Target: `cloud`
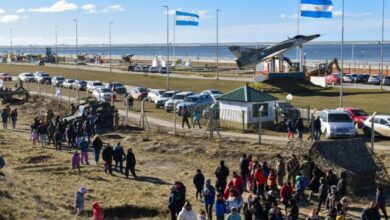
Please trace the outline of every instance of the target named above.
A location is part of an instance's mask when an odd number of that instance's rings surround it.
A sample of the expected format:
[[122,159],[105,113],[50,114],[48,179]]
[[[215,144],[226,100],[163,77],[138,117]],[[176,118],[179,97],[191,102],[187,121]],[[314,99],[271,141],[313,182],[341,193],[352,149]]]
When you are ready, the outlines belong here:
[[286,17],[286,15],[285,14],[281,14],[280,17],[281,19],[285,19]]
[[6,14],[6,11],[4,9],[0,8],[0,15]]
[[86,4],[81,7],[81,8],[88,13],[97,13],[96,6],[97,5],[91,4]]
[[23,18],[27,18],[24,16],[23,17],[16,15],[3,15],[5,16],[1,16],[0,19],[0,23],[8,23],[15,22]]
[[126,11],[123,7],[122,5],[116,4],[114,5],[110,5],[105,8],[102,10],[100,11],[103,13],[120,12],[122,12]]
[[42,8],[28,9],[28,10],[32,12],[41,13],[58,13],[73,10],[77,10],[79,6],[74,3],[68,2],[65,0],[59,0],[50,6],[40,7]]
[[26,10],[25,8],[24,8],[18,8],[20,9],[16,10],[16,14],[22,14],[27,11]]

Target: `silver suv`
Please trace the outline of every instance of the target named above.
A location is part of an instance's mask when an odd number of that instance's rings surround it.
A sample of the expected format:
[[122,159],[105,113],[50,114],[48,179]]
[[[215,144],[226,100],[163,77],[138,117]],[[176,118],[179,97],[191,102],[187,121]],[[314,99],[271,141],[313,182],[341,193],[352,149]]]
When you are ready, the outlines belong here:
[[185,98],[189,96],[194,95],[194,93],[189,91],[185,92],[181,92],[176,94],[170,99],[165,103],[165,110],[168,112],[172,112],[174,109],[174,102],[178,103],[177,104],[177,105],[181,103]]
[[357,133],[354,122],[351,118],[348,113],[342,110],[323,110],[320,114],[321,127],[321,131],[325,136],[326,138],[339,137],[354,137],[358,134]]

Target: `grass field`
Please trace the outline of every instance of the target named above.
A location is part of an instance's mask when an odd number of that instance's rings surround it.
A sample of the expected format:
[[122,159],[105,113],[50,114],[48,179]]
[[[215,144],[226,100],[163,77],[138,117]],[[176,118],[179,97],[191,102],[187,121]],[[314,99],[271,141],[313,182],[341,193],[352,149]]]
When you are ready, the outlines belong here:
[[[313,109],[321,110],[328,108],[335,108],[339,106],[339,90],[335,88],[322,89],[311,85],[307,83],[301,83],[291,80],[285,80],[281,83],[264,83],[256,86],[261,89],[269,90],[271,95],[275,96],[281,100],[286,100],[286,96],[288,92],[293,94],[294,98],[291,104],[304,108],[309,106]],[[344,89],[344,106],[360,107],[370,113],[377,112],[383,114],[390,114],[390,92],[375,90]],[[143,86],[151,88],[166,88],[166,80],[165,76],[159,75],[140,75],[128,73],[112,73],[95,71],[79,70],[79,78],[87,80],[100,80],[105,82],[112,81],[117,81],[127,85],[139,86]],[[218,89],[224,92],[230,91],[244,85],[244,82],[216,80],[195,79],[175,78],[170,78],[171,89],[190,90],[198,92],[208,89]],[[45,71],[52,75],[61,75],[67,78],[75,78],[76,74],[75,70],[57,68],[53,67],[45,67],[21,65],[14,65],[2,64],[0,67],[0,72],[5,72],[14,75],[24,72]]]

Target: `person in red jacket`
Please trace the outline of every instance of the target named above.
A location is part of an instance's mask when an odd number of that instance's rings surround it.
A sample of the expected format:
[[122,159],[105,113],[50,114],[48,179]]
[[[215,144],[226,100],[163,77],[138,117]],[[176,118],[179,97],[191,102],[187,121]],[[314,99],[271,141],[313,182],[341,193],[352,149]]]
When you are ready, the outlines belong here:
[[291,200],[293,194],[293,190],[291,184],[291,182],[287,182],[286,184],[285,182],[280,190],[280,195],[281,201],[285,206],[285,210],[287,214],[287,209],[289,205],[288,205],[290,200]]
[[233,185],[234,185],[233,180],[230,180],[228,184],[227,185],[227,186],[224,191],[223,197],[226,201],[227,200],[230,194],[230,190],[234,188]]
[[95,220],[103,220],[103,212],[98,202],[94,202],[92,205],[93,209],[93,214],[92,219]]
[[240,195],[243,193],[244,187],[245,184],[242,176],[238,174],[234,170],[233,175],[233,186]]
[[271,171],[268,177],[267,184],[268,188],[267,191],[270,190],[272,190],[277,191],[276,174],[275,170],[271,170]]
[[257,190],[257,196],[258,196],[262,195],[264,198],[264,188],[266,181],[266,179],[263,173],[263,171],[261,167],[259,166],[255,172],[254,176],[255,182],[256,180]]

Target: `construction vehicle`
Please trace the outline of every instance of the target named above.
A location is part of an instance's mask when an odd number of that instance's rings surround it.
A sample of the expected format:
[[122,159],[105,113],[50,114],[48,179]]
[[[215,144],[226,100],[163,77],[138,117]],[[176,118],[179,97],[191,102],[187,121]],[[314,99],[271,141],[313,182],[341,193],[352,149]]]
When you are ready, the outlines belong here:
[[[3,104],[8,103],[13,103],[16,101],[14,100],[20,101],[27,102],[30,97],[30,96],[29,92],[25,89],[24,90],[23,85],[22,83],[18,85],[20,86],[14,90],[8,89],[8,88],[6,89],[0,88],[0,99]],[[24,97],[22,100],[15,98],[14,96],[20,96]]]
[[313,70],[307,74],[308,77],[315,76],[324,76],[329,75],[335,72],[341,72],[341,69],[336,58],[335,58],[329,63],[322,63],[318,64],[318,68],[314,70]]

